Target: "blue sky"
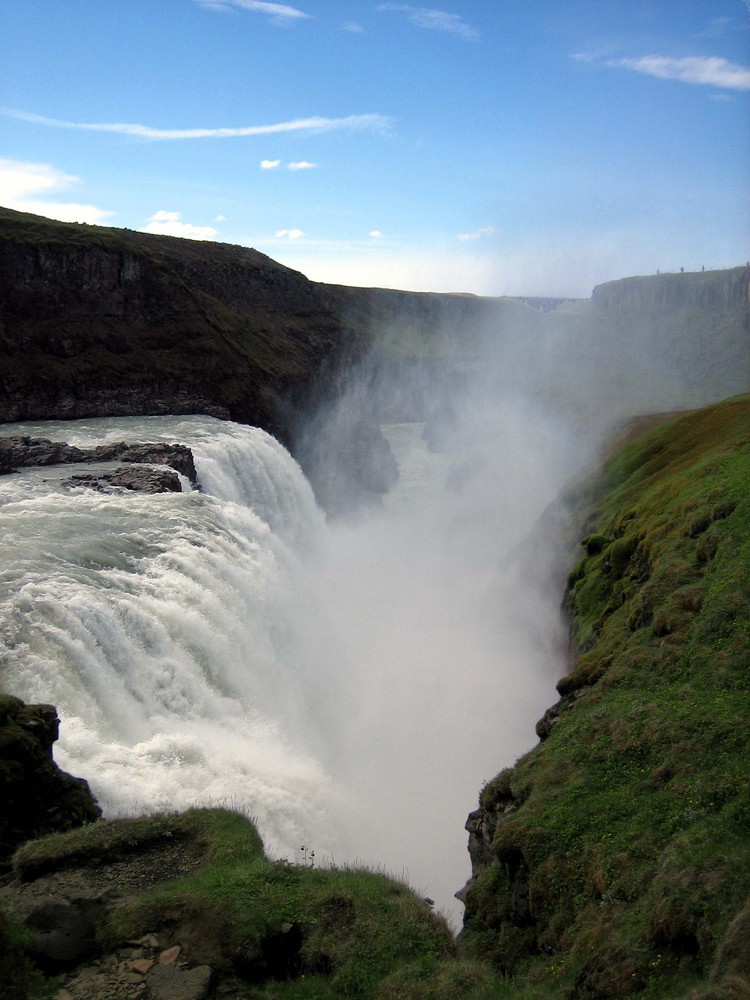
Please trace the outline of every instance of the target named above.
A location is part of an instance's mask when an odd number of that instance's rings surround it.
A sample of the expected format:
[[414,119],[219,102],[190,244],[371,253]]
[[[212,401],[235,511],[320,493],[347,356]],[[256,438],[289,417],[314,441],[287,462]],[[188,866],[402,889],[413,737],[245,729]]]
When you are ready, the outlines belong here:
[[303,0],[288,4],[239,0],[3,0],[0,15],[3,50],[0,102],[0,204],[54,217],[250,245],[317,280],[429,290],[505,294],[589,295],[595,283],[631,274],[736,265],[750,258],[750,0],[479,0],[426,5],[357,0]]

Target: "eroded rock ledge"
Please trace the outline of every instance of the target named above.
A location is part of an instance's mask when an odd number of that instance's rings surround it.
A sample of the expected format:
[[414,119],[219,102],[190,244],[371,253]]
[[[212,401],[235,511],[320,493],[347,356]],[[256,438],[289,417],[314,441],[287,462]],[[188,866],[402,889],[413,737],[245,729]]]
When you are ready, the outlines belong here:
[[177,473],[184,475],[193,486],[197,486],[197,475],[191,450],[185,445],[163,443],[131,444],[120,442],[83,449],[61,442],[27,436],[0,438],[0,474],[7,474],[25,467],[118,461],[136,465],[164,465],[164,473],[147,469],[134,470],[118,469],[111,473],[75,476],[65,482],[67,486],[86,485],[100,490],[105,483],[143,492],[180,491],[180,484]]

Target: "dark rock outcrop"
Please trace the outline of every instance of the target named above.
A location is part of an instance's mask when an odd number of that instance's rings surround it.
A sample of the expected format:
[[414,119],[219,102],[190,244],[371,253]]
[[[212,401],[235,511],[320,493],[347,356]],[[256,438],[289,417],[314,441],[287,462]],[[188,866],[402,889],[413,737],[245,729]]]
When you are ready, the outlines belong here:
[[50,974],[56,974],[62,970],[72,968],[82,960],[96,953],[96,931],[111,904],[113,894],[107,890],[79,887],[77,891],[30,897],[15,908],[16,915],[22,919],[31,936],[26,949],[41,969]]
[[[144,465],[163,465],[187,477],[193,486],[197,485],[197,476],[192,452],[188,447],[178,444],[131,444],[120,442],[85,449],[81,449],[63,442],[54,442],[44,438],[35,438],[28,436],[0,437],[0,474],[11,472],[15,469],[25,467],[118,461]],[[145,472],[117,470],[112,475],[92,477],[131,489],[145,488],[127,483],[146,482]],[[179,490],[179,479],[173,474],[162,479],[163,483],[177,483],[164,488]],[[111,476],[118,476],[120,481],[113,480]],[[156,492],[148,488],[146,492]]]
[[76,474],[63,481],[62,486],[71,488],[87,487],[98,492],[110,492],[113,487],[132,491],[150,494],[170,492],[181,492],[181,483],[177,474],[169,469],[155,469],[143,466],[133,466],[129,468],[121,467],[110,473],[88,474]]
[[0,797],[3,807],[0,817],[0,867],[6,867],[13,852],[24,841],[55,831],[72,829],[98,819],[101,812],[85,780],[76,778],[61,770],[53,760],[52,747],[58,737],[59,721],[55,707],[48,705],[29,705],[10,695],[0,695]]

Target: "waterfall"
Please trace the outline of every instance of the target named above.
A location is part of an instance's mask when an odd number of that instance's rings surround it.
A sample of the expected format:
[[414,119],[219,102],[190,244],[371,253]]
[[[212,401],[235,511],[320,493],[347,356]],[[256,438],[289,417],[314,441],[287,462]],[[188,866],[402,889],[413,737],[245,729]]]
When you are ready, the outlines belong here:
[[469,876],[464,822],[481,784],[533,743],[533,724],[550,702],[559,665],[552,651],[560,593],[548,604],[523,590],[512,551],[557,489],[570,458],[548,424],[519,419],[508,407],[490,429],[491,448],[456,447],[461,462],[428,451],[417,424],[385,428],[402,475],[381,509],[331,527],[326,522],[299,467],[280,444],[261,430],[202,417],[119,418],[4,427],[4,433],[44,436],[84,447],[118,440],[180,442],[193,449],[201,490],[157,495],[107,494],[60,485],[72,468],[33,469],[0,478],[0,667],[4,689],[28,701],[55,703],[63,721],[55,755],[62,768],[88,779],[107,816],[219,803],[254,816],[270,853],[295,858],[302,843],[338,863],[360,861],[403,875],[455,916],[453,894]]
[[107,815],[216,802],[230,804],[256,817],[271,848],[287,853],[316,833],[316,817],[339,808],[323,767],[305,743],[316,686],[313,652],[303,640],[307,598],[301,586],[299,545],[313,545],[324,524],[306,480],[287,452],[265,432],[202,418],[152,420],[110,420],[20,428],[80,445],[116,440],[174,440],[187,442],[194,450],[203,493],[103,495],[87,489],[61,490],[59,470],[35,469],[0,480],[0,549],[2,561],[0,624],[3,688],[25,699],[54,702],[64,721],[55,757],[65,769],[88,778]]

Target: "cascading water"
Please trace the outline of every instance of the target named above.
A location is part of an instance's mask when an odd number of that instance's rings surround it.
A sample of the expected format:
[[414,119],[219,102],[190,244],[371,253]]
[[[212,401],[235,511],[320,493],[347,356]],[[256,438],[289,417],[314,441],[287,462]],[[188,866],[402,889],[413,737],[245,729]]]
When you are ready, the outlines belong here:
[[548,646],[556,626],[555,611],[524,598],[507,555],[555,493],[567,458],[547,425],[535,440],[539,476],[528,482],[529,454],[520,461],[515,433],[528,445],[528,431],[506,414],[493,441],[493,463],[481,455],[457,473],[445,456],[430,454],[414,424],[386,429],[402,475],[383,509],[332,528],[326,523],[298,466],[278,442],[260,430],[206,418],[132,418],[4,427],[3,433],[41,435],[83,447],[117,440],[181,442],[193,449],[202,490],[175,494],[105,494],[60,485],[71,469],[36,469],[0,478],[0,659],[3,688],[29,701],[54,702],[64,722],[55,756],[64,769],[87,778],[108,816],[218,802],[253,815],[270,851],[293,858],[303,843],[338,862],[381,864],[434,897],[443,911],[457,911],[452,896],[469,874],[463,824],[480,784],[533,743],[533,723],[550,700],[553,676],[561,670]]
[[107,814],[180,807],[207,801],[233,803],[257,816],[271,846],[290,851],[304,833],[315,834],[315,816],[332,811],[326,775],[304,743],[307,701],[315,673],[302,640],[304,608],[293,545],[314,544],[323,522],[304,476],[282,447],[262,431],[199,418],[191,420],[115,420],[23,428],[82,445],[110,440],[182,440],[194,447],[206,493],[104,495],[85,489],[61,490],[58,471],[34,470],[0,480],[3,687],[26,699],[55,702],[64,720],[57,758],[65,768],[88,777]]

